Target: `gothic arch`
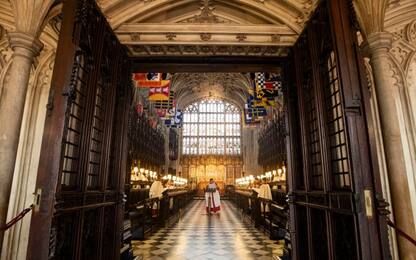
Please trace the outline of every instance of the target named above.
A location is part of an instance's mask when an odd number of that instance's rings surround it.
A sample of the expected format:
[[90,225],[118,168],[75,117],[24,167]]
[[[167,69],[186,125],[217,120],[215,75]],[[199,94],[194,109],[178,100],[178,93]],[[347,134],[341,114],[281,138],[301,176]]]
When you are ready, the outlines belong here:
[[416,141],[416,51],[410,56],[409,61],[405,71],[406,73],[406,81],[407,85],[405,89],[405,93],[408,103],[411,123],[412,124],[413,134]]
[[409,88],[416,88],[416,51],[411,54],[405,70],[405,72],[407,83]]
[[8,41],[5,39],[1,39],[0,42],[0,101],[1,99],[3,87],[7,80],[7,73],[9,69],[11,64],[12,59],[11,61],[9,54],[7,54],[7,52],[11,52]]
[[[44,124],[46,113],[46,106],[48,99],[55,56],[55,51],[48,51],[39,58],[39,63],[34,72],[28,90],[19,141],[19,145],[15,169],[10,202],[8,213],[8,219],[16,215],[22,210],[31,204],[33,200],[31,195],[35,188],[36,178]],[[26,256],[26,251],[28,240],[28,235],[30,224],[30,217],[27,217],[5,233],[4,245],[5,259],[24,259]]]
[[[395,57],[390,52],[389,57],[389,72],[394,82],[392,82],[395,86],[392,90],[392,95],[395,95],[397,111],[401,112],[397,114],[400,124],[399,126],[402,133],[401,138],[405,163],[408,187],[410,194],[415,194],[416,190],[416,180],[413,172],[416,167],[416,142],[415,144],[416,136],[414,122],[412,115],[406,78],[402,67]],[[411,196],[411,209],[416,209],[416,199]],[[416,224],[416,212],[413,212],[414,219],[413,220]]]

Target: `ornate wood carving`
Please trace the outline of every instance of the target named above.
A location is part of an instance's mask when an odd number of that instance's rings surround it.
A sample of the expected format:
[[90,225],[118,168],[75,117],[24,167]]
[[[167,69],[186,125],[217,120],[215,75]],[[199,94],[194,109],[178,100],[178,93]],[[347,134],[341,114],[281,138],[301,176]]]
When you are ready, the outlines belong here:
[[241,156],[219,155],[205,155],[195,156],[185,155],[181,157],[181,165],[205,165],[209,164],[214,165],[242,165],[243,163],[242,158]]
[[125,50],[118,41],[94,1],[90,0],[65,1],[63,13],[62,31],[59,41],[52,86],[52,93],[49,116],[46,123],[37,186],[42,189],[45,195],[41,200],[40,212],[33,214],[28,255],[28,259],[114,259],[119,257],[120,237],[120,215],[122,208],[121,196],[124,189],[125,161],[126,109],[131,89]]
[[[350,18],[350,8],[344,0],[322,1],[294,47],[294,62],[296,66],[295,86],[288,87],[288,112],[289,132],[293,135],[288,138],[291,145],[287,147],[291,153],[288,159],[289,181],[289,196],[292,236],[295,259],[319,258],[324,259],[342,256],[349,259],[388,259],[382,248],[388,248],[388,244],[379,240],[383,231],[374,219],[366,215],[364,196],[364,189],[369,190],[376,189],[370,181],[373,176],[371,167],[367,122],[363,112],[365,101],[361,93],[367,89],[356,69],[360,61],[356,53],[358,45],[353,37],[355,30]],[[383,201],[373,196],[374,201],[372,211],[376,210],[374,204],[383,211]],[[301,129],[298,137],[296,128]],[[297,119],[301,125],[296,126]],[[303,165],[298,165],[301,160]]]
[[259,146],[258,163],[264,167],[269,168],[276,168],[276,166],[281,165],[286,162],[286,147],[285,143],[286,135],[286,131],[285,118],[283,112],[278,118],[270,122],[270,124],[259,134],[259,138],[258,140]]

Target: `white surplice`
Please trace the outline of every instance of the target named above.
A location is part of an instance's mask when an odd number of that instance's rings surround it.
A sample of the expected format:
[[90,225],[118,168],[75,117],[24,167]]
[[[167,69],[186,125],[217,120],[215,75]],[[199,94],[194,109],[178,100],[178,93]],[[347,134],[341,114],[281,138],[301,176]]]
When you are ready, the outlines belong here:
[[[263,184],[259,187],[258,192],[258,197],[260,198],[269,199],[267,200],[272,200],[272,193],[269,184]],[[269,212],[270,210],[268,205],[266,205],[265,212]],[[261,209],[263,213],[263,206],[261,203]]]
[[220,199],[220,195],[218,190],[217,189],[217,185],[214,183],[207,185],[207,189],[215,189],[215,192],[205,192],[205,202],[206,208],[208,211],[209,205],[209,198],[211,198],[211,212],[215,213],[220,211],[220,203],[221,205]]
[[[163,195],[162,194],[164,190],[164,189],[163,185],[161,181],[155,180],[152,184],[149,191],[149,198],[162,198]],[[157,203],[154,203],[153,207],[151,208],[156,209],[157,209]]]

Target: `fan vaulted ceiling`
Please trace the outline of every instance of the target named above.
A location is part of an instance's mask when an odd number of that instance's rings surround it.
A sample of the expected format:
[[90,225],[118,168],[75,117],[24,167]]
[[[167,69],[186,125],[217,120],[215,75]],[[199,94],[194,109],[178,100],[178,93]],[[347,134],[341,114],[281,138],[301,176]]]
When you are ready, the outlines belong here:
[[237,105],[242,110],[248,96],[251,86],[250,80],[248,76],[241,73],[175,73],[172,79],[172,90],[175,90],[178,105],[182,108],[195,101],[204,98],[216,98],[225,99]]
[[285,56],[288,51],[287,46],[292,46],[317,3],[317,0],[98,0],[100,7],[122,43],[127,46],[132,56],[197,55],[241,55],[264,56]]

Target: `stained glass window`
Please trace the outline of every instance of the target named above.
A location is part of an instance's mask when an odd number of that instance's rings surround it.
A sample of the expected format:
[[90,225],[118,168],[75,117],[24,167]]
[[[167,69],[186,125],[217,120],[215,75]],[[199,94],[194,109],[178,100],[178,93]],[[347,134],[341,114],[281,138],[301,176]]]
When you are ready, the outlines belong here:
[[241,131],[241,125],[240,110],[235,106],[222,100],[209,99],[199,101],[190,105],[184,109],[183,140],[183,154],[194,155],[223,154],[236,155],[240,155]]

